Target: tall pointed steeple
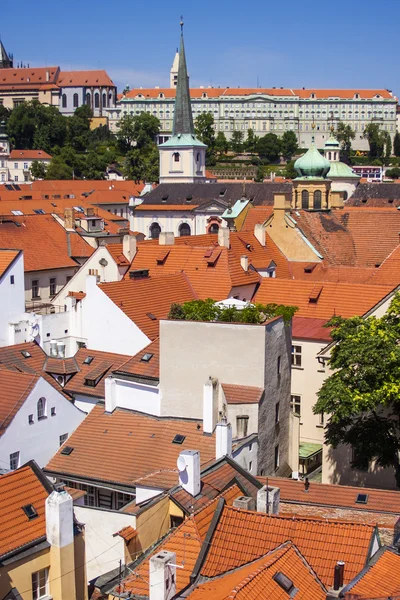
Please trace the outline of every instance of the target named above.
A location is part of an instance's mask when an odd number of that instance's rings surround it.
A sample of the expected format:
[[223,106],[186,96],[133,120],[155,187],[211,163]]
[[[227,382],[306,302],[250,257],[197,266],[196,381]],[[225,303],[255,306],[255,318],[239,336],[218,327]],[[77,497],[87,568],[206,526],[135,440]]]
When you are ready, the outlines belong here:
[[181,34],[179,56],[179,62],[177,82],[174,119],[173,126],[173,135],[184,134],[194,134],[194,129],[192,112],[190,98],[189,82],[184,45],[183,30],[183,21],[181,21]]
[[13,58],[12,54],[8,55],[2,42],[0,38],[0,69],[11,68],[13,68]]

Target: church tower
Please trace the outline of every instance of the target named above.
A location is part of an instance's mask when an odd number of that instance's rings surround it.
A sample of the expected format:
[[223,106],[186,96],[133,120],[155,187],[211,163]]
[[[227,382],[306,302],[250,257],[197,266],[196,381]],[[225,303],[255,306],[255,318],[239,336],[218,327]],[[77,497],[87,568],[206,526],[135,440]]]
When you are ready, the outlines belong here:
[[0,69],[14,68],[13,67],[13,55],[11,54],[7,54],[7,53],[3,44],[1,40],[0,41]]
[[159,145],[160,159],[160,183],[192,183],[205,181],[205,159],[206,145],[196,138],[195,133],[190,98],[189,84],[184,46],[183,31],[183,22],[181,22],[181,34],[174,116],[172,137],[164,143]]
[[170,72],[170,88],[174,90],[177,86],[177,82],[179,65],[179,53],[178,48],[177,48],[173,63]]

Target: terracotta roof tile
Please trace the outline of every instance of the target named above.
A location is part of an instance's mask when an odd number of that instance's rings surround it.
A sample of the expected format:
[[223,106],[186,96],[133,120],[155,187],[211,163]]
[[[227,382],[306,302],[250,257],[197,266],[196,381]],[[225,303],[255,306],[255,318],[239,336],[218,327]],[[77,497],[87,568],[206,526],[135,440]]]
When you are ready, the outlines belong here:
[[128,542],[135,538],[136,537],[138,532],[131,526],[127,526],[119,531],[118,530],[118,535]]
[[262,388],[248,386],[228,384],[221,383],[222,388],[224,392],[226,401],[229,404],[245,404],[254,403],[258,404],[260,401],[264,392]]
[[248,211],[246,216],[242,225],[241,232],[248,232],[253,233],[256,224],[263,224],[273,213],[273,206],[252,206]]
[[13,90],[21,87],[27,90],[27,85],[32,88],[51,87],[51,86],[56,87],[57,78],[59,73],[59,67],[53,67],[30,68],[4,69],[1,70],[0,79],[0,88],[7,88],[11,86]]
[[371,99],[378,95],[384,99],[394,99],[394,97],[387,89],[308,89],[299,89],[293,90],[295,94],[301,98],[310,98],[313,93],[316,99],[338,98],[343,99],[353,99],[355,95],[359,95],[360,99]]
[[[45,501],[49,493],[30,466],[25,466],[13,472],[0,476],[0,517],[2,524],[0,535],[0,556],[4,555],[44,537],[46,533],[45,516]],[[29,520],[22,507],[31,503],[39,516]]]
[[316,263],[307,263],[290,261],[290,270],[294,279],[301,279],[307,281],[329,281],[339,283],[375,283],[372,277],[376,271],[376,268],[368,267],[343,266],[337,265],[333,266],[329,264],[325,265],[324,262]]
[[0,369],[0,388],[1,392],[0,399],[0,435],[3,435],[5,431],[27,398],[34,388],[39,378],[37,375],[8,370],[4,369]]
[[361,578],[357,578],[354,585],[349,585],[344,596],[346,600],[351,598],[355,600],[356,598],[361,600],[382,599],[392,598],[400,596],[400,555],[391,550],[387,549],[379,557],[377,561],[365,569],[364,573]]
[[12,250],[0,249],[0,277],[4,275],[4,274],[12,264],[16,258],[20,253],[20,251],[18,250]]
[[131,264],[130,263],[123,253],[123,244],[121,243],[118,243],[114,244],[107,244],[106,248],[118,266],[128,266]]
[[117,372],[142,377],[154,379],[159,379],[159,363],[160,359],[159,338],[144,348],[134,356],[123,363],[113,371]]
[[[269,278],[263,280],[255,296],[255,301],[262,303],[273,303],[298,306],[298,311],[295,316],[308,317],[328,320],[335,315],[346,318],[358,315],[363,315],[393,290],[393,285],[375,285],[321,282],[307,282],[299,280],[289,280]],[[314,297],[314,301],[309,299]]]
[[18,150],[16,149],[11,151],[10,156],[10,160],[51,160],[52,156],[51,156],[42,150]]
[[[70,455],[62,455],[60,450],[51,460],[45,469],[67,476],[89,477],[97,480],[120,483],[133,487],[138,479],[156,471],[175,468],[178,455],[184,449],[199,449],[202,463],[215,457],[215,437],[203,434],[201,421],[178,419],[159,418],[118,408],[111,414],[104,412],[104,404],[97,404],[68,440],[68,445],[75,448]],[[172,443],[177,433],[186,436],[183,444]]]
[[330,334],[331,329],[324,326],[327,321],[326,319],[310,318],[297,316],[296,313],[292,320],[292,335],[293,339],[306,339],[327,342],[332,341]]
[[176,204],[171,205],[153,204],[155,205],[149,204],[139,204],[135,209],[135,214],[139,212],[148,211],[155,211],[159,212],[168,211],[183,211],[190,212],[199,207],[197,205],[187,204],[178,205]]
[[[224,87],[220,88],[190,88],[190,96],[192,99],[205,97],[212,98],[223,96],[239,96],[260,95],[281,96],[306,98],[310,98],[313,93],[317,99],[323,99],[332,97],[344,99],[353,99],[356,94],[359,94],[360,99],[370,99],[379,94],[383,99],[394,99],[393,95],[385,89],[368,90],[358,89],[308,89],[272,88],[241,88]],[[175,98],[176,89],[171,88],[135,88],[126,93],[126,98],[135,98],[139,97],[150,98],[157,98],[161,94],[166,98]],[[124,96],[121,97],[123,102]]]
[[383,262],[380,267],[374,270],[372,275],[368,281],[368,283],[375,284],[380,284],[387,285],[385,284],[400,285],[400,246],[397,246],[387,258]]
[[85,86],[96,87],[98,86],[115,87],[113,82],[108,75],[105,70],[96,70],[82,71],[61,71],[58,76],[57,83],[60,87],[76,87]]
[[[152,341],[159,335],[159,320],[167,318],[172,303],[176,302],[180,303],[196,299],[196,295],[184,274],[170,274],[162,276],[133,280],[133,279],[101,284],[99,287]],[[151,315],[155,316],[154,320]]]
[[288,540],[294,543],[326,587],[332,586],[334,567],[339,559],[346,562],[345,583],[349,582],[364,566],[369,554],[374,527],[369,525],[268,515],[260,513],[241,510],[231,507],[225,507],[212,538],[212,544],[200,574],[206,577],[213,577],[240,566],[263,555]]

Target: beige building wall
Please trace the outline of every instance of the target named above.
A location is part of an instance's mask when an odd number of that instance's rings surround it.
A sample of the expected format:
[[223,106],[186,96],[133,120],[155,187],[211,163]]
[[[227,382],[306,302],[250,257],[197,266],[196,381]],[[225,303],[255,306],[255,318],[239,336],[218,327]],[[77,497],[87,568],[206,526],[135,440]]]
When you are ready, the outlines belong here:
[[160,175],[159,177],[160,183],[184,183],[204,180],[205,176],[205,148],[193,146],[180,146],[163,148],[161,144],[159,148],[160,160]]
[[[25,272],[25,300],[27,308],[37,307],[43,304],[49,304],[54,296],[50,294],[50,279],[56,279],[56,293],[58,293],[68,281],[79,269],[78,263],[76,267],[69,267],[64,269],[60,269],[37,271],[33,271]],[[39,298],[33,297],[33,281],[39,281]]]

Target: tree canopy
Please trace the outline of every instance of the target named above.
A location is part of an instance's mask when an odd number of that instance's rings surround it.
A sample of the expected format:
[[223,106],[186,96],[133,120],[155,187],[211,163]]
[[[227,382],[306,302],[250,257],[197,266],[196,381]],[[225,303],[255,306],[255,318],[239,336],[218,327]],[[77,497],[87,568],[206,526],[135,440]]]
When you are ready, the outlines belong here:
[[203,112],[195,119],[195,132],[198,139],[207,145],[206,154],[206,166],[213,166],[216,162],[215,156],[216,150],[216,143],[214,125],[214,116],[209,112]]
[[351,159],[352,141],[355,137],[355,133],[351,127],[351,126],[340,121],[337,127],[336,136],[337,140],[341,143],[341,160],[344,162],[349,164]]
[[334,327],[331,334],[335,344],[332,349],[329,365],[334,372],[323,384],[318,394],[318,400],[314,408],[316,414],[326,413],[329,417],[325,430],[325,440],[335,448],[340,444],[351,445],[354,451],[352,467],[366,469],[370,461],[375,460],[380,467],[391,467],[395,470],[396,486],[400,486],[400,295],[396,294],[388,310],[382,317],[354,317],[347,320],[336,316],[327,324]]
[[269,133],[259,139],[257,145],[257,150],[260,158],[266,159],[271,162],[275,161],[279,158],[281,151],[281,140],[275,133]]
[[391,151],[391,143],[390,134],[386,131],[380,129],[379,124],[375,123],[369,123],[365,128],[363,135],[364,138],[368,140],[369,146],[369,157],[372,159],[377,159],[381,160],[388,155],[389,147]]
[[282,155],[286,161],[290,161],[292,157],[296,152],[298,150],[298,146],[297,137],[294,131],[285,131],[281,139],[281,151]]

